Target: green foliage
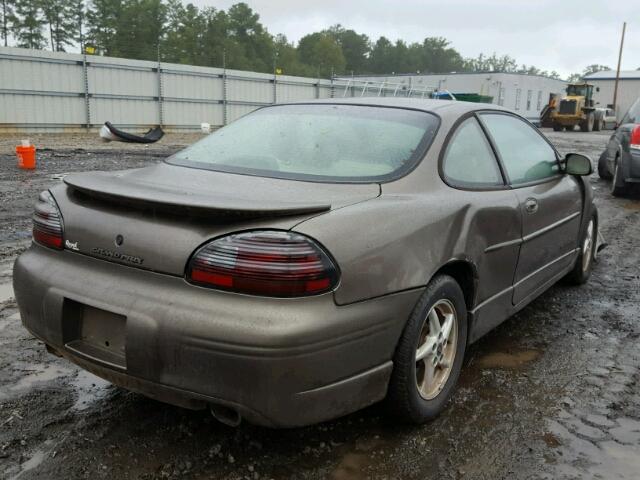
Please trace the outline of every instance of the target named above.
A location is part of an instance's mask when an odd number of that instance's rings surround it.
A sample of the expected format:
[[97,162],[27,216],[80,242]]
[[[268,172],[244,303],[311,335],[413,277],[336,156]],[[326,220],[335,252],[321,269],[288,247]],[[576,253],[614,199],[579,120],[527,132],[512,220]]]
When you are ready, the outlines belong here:
[[317,32],[305,36],[300,40],[297,48],[300,61],[305,64],[316,68],[317,72],[317,76],[327,77],[334,73],[339,74],[344,73],[346,62],[343,52],[336,38],[327,32]]
[[44,17],[48,26],[49,40],[52,51],[65,51],[66,48],[71,47],[78,41],[81,24],[78,20],[78,15],[82,15],[82,2],[63,0],[41,0],[41,5]]
[[567,82],[571,83],[575,83],[583,80],[584,77],[590,74],[595,73],[601,71],[606,71],[613,70],[609,67],[604,65],[593,64],[584,68],[583,73],[576,73],[572,74],[567,78]]
[[45,22],[40,0],[18,0],[15,4],[15,13],[12,17],[11,22],[12,32],[15,37],[17,42],[17,46],[25,48],[38,49],[44,48],[46,44],[46,40],[43,33]]
[[11,32],[12,27],[12,23],[14,19],[14,14],[15,0],[0,0],[0,39],[2,39],[4,46],[8,46],[9,35]]
[[97,52],[106,55],[115,55],[117,51],[116,38],[120,22],[123,4],[123,0],[90,0],[87,8],[86,17],[87,26],[86,43],[96,48]]
[[[559,78],[558,73],[542,71],[532,66],[520,65],[509,55],[480,55],[476,58],[466,59],[443,37],[427,37],[421,42],[407,43],[401,39],[393,41],[383,36],[374,41],[367,36],[337,24],[324,30],[307,34],[295,46],[283,35],[271,35],[261,22],[258,14],[245,3],[238,3],[225,10],[208,7],[199,8],[182,0],[0,0],[0,31],[4,40],[14,37],[19,45],[31,48],[49,48],[57,52],[88,45],[95,48],[97,54],[178,63],[293,75],[327,77],[331,75],[412,73],[479,72],[497,71],[525,73]],[[587,68],[599,68],[603,66],[594,65]]]
[[583,71],[583,76],[584,76],[602,71],[608,71],[612,70],[609,66],[596,64],[594,64],[587,66]]

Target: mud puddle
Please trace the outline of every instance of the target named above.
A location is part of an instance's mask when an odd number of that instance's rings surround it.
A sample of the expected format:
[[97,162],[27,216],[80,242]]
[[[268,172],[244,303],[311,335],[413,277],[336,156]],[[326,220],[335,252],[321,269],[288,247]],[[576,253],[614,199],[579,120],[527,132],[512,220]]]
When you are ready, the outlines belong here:
[[521,351],[508,353],[506,352],[495,352],[489,353],[478,359],[478,366],[482,368],[513,369],[518,369],[535,360],[541,355],[541,352],[537,350],[523,350]]

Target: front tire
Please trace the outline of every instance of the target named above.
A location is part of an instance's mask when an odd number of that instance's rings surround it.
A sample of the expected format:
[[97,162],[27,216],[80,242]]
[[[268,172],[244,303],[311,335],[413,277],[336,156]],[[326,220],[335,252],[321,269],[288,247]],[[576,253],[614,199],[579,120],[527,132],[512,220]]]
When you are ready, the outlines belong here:
[[445,275],[438,275],[430,282],[414,308],[401,336],[394,357],[394,366],[390,381],[386,403],[392,414],[408,423],[421,424],[436,417],[445,407],[453,393],[460,374],[467,342],[467,311],[463,293],[459,285],[452,277]]
[[563,126],[562,125],[557,123],[553,123],[553,130],[556,132],[562,131],[563,130]]
[[598,228],[596,216],[594,214],[588,223],[580,245],[580,252],[573,270],[568,274],[567,278],[572,284],[581,285],[587,282],[590,277],[592,271],[594,258],[596,253],[597,235]]

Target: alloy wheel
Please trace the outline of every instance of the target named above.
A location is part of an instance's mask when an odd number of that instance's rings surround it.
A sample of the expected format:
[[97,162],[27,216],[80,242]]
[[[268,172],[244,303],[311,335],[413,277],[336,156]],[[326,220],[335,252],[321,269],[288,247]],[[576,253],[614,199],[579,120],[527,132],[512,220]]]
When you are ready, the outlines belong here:
[[582,266],[583,272],[587,272],[593,257],[594,239],[594,231],[595,227],[593,218],[591,219],[588,225],[584,241],[582,247]]
[[458,320],[456,311],[450,300],[442,299],[435,303],[428,313],[422,328],[415,358],[416,364],[416,384],[421,397],[427,400],[432,400],[442,391],[450,375],[456,354],[458,337]]

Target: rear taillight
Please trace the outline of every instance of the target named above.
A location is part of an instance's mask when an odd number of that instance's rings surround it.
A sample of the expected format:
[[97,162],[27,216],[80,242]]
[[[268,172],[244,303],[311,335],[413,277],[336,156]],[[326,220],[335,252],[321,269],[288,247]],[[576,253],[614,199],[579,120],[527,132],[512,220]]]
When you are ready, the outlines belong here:
[[40,193],[38,202],[35,206],[33,218],[33,239],[38,243],[45,246],[56,249],[63,249],[63,228],[62,217],[54,199],[48,191]]
[[631,132],[630,144],[630,148],[640,150],[640,125],[635,125]]
[[204,286],[241,293],[279,297],[296,297],[320,294],[332,290],[338,283],[339,274],[336,266],[323,249],[312,240],[300,234],[283,231],[269,231],[265,230],[232,234],[212,241],[201,248],[194,254],[187,267],[187,278],[190,282]]

